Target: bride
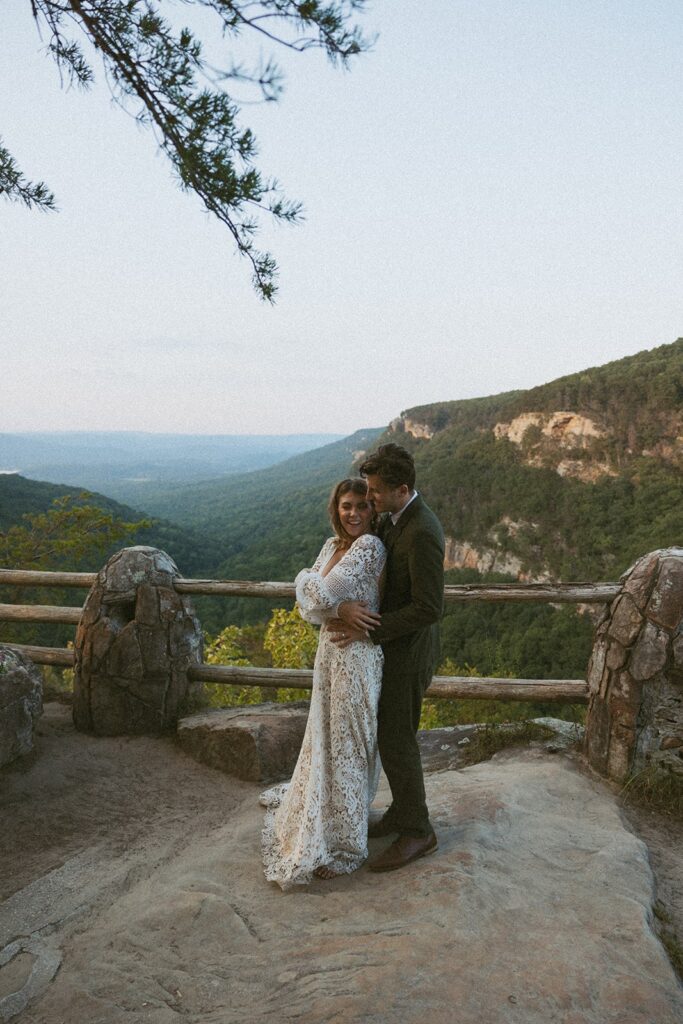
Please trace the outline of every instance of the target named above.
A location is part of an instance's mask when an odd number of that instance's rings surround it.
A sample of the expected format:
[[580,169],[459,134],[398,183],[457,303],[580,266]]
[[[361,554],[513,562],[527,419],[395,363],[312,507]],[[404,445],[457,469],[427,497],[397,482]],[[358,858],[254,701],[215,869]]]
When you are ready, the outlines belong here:
[[332,492],[328,509],[335,535],[325,542],[312,568],[301,570],[296,579],[297,604],[304,619],[322,626],[316,655],[310,711],[301,750],[291,781],[269,789],[259,798],[267,809],[262,836],[262,847],[265,876],[285,889],[310,882],[313,875],[324,879],[356,870],[367,857],[368,810],[376,791],[380,767],[377,752],[377,709],[381,685],[383,658],[381,647],[368,640],[358,640],[341,649],[332,642],[324,624],[342,600],[365,600],[374,612],[379,610],[381,574],[386,560],[386,549],[373,532],[374,510],[366,495],[366,481],[358,477],[342,480]]

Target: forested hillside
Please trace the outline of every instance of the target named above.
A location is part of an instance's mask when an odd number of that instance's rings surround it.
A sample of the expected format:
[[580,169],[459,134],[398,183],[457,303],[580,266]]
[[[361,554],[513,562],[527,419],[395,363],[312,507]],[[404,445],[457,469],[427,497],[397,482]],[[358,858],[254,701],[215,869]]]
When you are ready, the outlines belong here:
[[[136,511],[97,495],[97,501],[128,521],[151,514],[158,518],[137,540],[167,549],[185,574],[237,579],[288,580],[313,559],[329,529],[325,508],[331,486],[382,440],[397,440],[415,452],[419,488],[442,519],[447,536],[448,578],[453,582],[514,579],[614,580],[640,555],[657,547],[683,543],[683,340],[528,390],[413,408],[401,414],[386,431],[366,430],[263,470],[154,491]],[[570,607],[450,605],[444,623],[444,655],[461,669],[471,666],[480,673],[546,677],[583,675],[591,641],[591,622]],[[0,525],[16,521],[21,512],[46,507],[55,495],[76,490],[9,477],[0,477]],[[201,599],[197,603],[203,624],[213,634],[226,624],[264,620],[273,604],[250,600]]]
[[[46,512],[55,500],[69,494],[74,501],[81,501],[110,513],[118,520],[126,522],[136,522],[146,517],[140,512],[119,503],[101,494],[86,492],[79,488],[26,479],[18,474],[1,474],[0,479],[0,533],[13,525],[20,523],[24,514]],[[163,519],[152,518],[149,526],[139,530],[128,543],[146,544],[164,549],[173,557],[182,573],[189,576],[201,576],[210,574],[221,559],[223,552],[213,538],[206,537],[189,527],[181,527]],[[70,567],[75,570],[98,570],[104,562],[99,556],[97,561]],[[85,493],[88,497],[80,498]]]
[[[161,515],[211,538],[221,548],[222,556],[212,575],[235,579],[287,580],[293,578],[299,568],[310,563],[330,530],[325,507],[334,482],[349,474],[362,452],[370,449],[382,430],[376,428],[358,431],[343,440],[291,458],[267,469],[219,480],[209,480],[191,487],[160,492],[144,506],[144,511]],[[205,602],[205,613],[213,625],[217,615],[227,616],[229,621],[252,621],[264,615],[272,605],[255,601]]]
[[505,565],[520,575],[565,579],[616,579],[638,555],[655,548],[683,542],[683,338],[671,344],[546,384],[528,391],[409,409],[393,422],[383,439],[399,440],[414,451],[420,483],[441,518],[452,545],[452,565]]
[[[173,557],[184,575],[252,579],[289,579],[316,554],[323,539],[330,533],[325,508],[332,484],[349,473],[360,452],[369,448],[382,429],[359,430],[347,438],[296,456],[266,469],[161,491],[135,511],[99,494],[87,500],[113,513],[118,518],[131,522],[152,514],[153,525],[137,534],[134,541],[161,547]],[[79,489],[28,480],[14,474],[0,476],[0,530],[19,520],[23,512],[44,511],[56,496],[79,493]],[[197,604],[203,623],[210,632],[218,632],[226,622],[257,621],[267,616],[273,602],[218,599],[198,599]]]
[[671,344],[557,380],[530,390],[413,408],[401,414],[380,438],[378,431],[365,431],[262,471],[157,493],[143,510],[197,529],[218,543],[223,555],[217,571],[232,578],[289,578],[309,559],[326,533],[325,498],[334,480],[348,471],[355,457],[383,439],[399,440],[415,452],[419,487],[441,517],[449,539],[448,565],[454,568],[506,572],[521,578],[616,579],[643,551],[683,541],[683,341]]

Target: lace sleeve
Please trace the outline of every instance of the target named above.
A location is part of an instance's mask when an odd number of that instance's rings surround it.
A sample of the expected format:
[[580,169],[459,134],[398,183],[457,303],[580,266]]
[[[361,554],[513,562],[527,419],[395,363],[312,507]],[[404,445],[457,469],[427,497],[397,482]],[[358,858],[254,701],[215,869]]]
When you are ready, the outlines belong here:
[[386,562],[386,551],[381,541],[373,535],[364,535],[354,542],[349,550],[327,575],[323,577],[318,571],[304,570],[297,576],[296,583],[297,603],[303,618],[310,622],[321,624],[329,612],[341,602],[358,598],[359,585],[366,577],[379,578]]
[[296,577],[295,581],[297,606],[302,617],[305,621],[318,625],[323,623],[329,610],[332,606],[327,599],[324,586],[324,579],[320,574],[321,569],[325,566],[335,551],[334,538],[329,538],[323,546],[312,567],[301,570]]

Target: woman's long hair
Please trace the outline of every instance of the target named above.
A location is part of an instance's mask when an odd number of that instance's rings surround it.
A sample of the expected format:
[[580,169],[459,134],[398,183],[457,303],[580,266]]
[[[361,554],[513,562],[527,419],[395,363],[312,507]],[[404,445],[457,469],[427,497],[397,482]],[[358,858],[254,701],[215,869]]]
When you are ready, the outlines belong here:
[[[341,496],[347,493],[352,493],[359,496],[367,496],[367,483],[365,479],[360,477],[352,477],[340,481],[332,490],[328,504],[328,512],[331,524],[335,534],[338,546],[347,546],[353,540],[343,528],[339,512],[339,503]],[[375,531],[378,518],[374,513],[370,528]]]

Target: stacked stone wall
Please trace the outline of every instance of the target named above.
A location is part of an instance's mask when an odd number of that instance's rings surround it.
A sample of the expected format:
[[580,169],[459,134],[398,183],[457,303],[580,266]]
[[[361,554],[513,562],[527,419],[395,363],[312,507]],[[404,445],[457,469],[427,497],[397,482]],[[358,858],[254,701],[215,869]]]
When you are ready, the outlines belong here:
[[0,643],[0,767],[33,750],[33,736],[35,723],[42,712],[42,678],[39,671],[26,656]]
[[131,734],[158,734],[174,728],[189,690],[198,688],[187,683],[187,667],[202,662],[202,632],[190,601],[174,589],[173,580],[180,575],[175,563],[166,553],[150,547],[139,546],[124,549],[113,556],[101,571],[86,600],[75,641],[74,721],[78,729],[104,735]]
[[622,578],[622,591],[612,604],[609,613],[598,629],[588,671],[590,700],[586,728],[586,750],[590,763],[603,774],[620,782],[649,766],[671,772],[683,779],[683,547],[657,550],[641,558]]

